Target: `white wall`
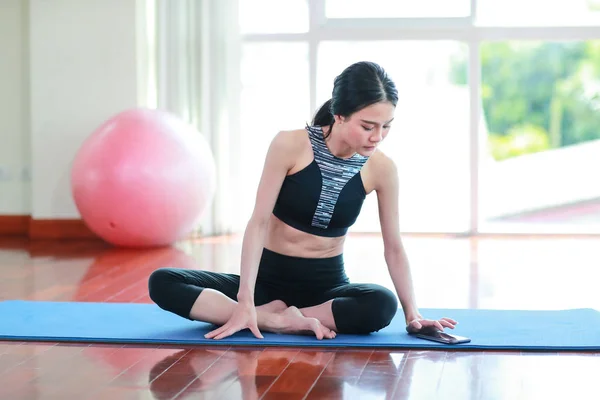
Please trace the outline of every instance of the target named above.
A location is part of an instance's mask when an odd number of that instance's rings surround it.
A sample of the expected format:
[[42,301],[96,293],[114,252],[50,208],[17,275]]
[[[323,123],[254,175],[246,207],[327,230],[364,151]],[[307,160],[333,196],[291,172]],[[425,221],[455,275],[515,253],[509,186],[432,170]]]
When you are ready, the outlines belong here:
[[27,41],[28,31],[26,2],[21,0],[1,0],[0,5],[0,215],[25,215],[30,213],[30,183],[28,178],[30,163],[30,140],[28,130],[28,66],[27,62],[28,52]]
[[138,89],[136,7],[136,0],[30,0],[31,124],[32,178],[32,218],[67,218],[79,216],[70,193],[70,165],[80,145],[86,137],[107,118],[124,109],[138,105]]
[[[31,214],[33,218],[79,218],[70,190],[70,165],[82,141],[106,119],[123,109],[144,105],[147,77],[143,63],[147,61],[142,45],[144,29],[139,28],[145,12],[143,0],[1,0],[0,5],[0,41],[6,62],[0,63],[0,106],[0,166],[6,166],[12,173],[13,179],[1,183],[0,214]],[[21,182],[20,173],[31,165],[31,182]]]

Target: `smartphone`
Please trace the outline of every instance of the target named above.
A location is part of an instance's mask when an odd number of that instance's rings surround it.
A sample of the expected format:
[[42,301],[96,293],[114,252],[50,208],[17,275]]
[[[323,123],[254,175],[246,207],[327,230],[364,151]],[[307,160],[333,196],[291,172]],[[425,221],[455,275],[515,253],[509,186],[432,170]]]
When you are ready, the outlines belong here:
[[420,331],[412,334],[416,337],[423,339],[437,342],[447,344],[455,344],[468,343],[472,340],[466,337],[450,334],[439,330],[435,328],[424,328]]

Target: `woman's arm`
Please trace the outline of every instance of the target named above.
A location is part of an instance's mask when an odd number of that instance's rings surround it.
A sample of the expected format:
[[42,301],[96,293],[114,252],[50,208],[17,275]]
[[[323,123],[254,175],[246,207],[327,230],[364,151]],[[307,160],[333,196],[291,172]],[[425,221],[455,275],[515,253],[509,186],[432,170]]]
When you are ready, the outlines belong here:
[[255,285],[261,256],[268,227],[269,219],[275,204],[283,181],[289,169],[293,167],[295,160],[294,145],[291,136],[280,132],[272,141],[267,154],[257,193],[254,210],[245,230],[242,246],[240,281],[240,285],[237,296],[238,302],[231,316],[224,325],[208,333],[205,337],[211,339],[221,339],[231,335],[247,327],[257,338],[262,338],[258,325],[257,315],[254,300]]
[[392,280],[402,306],[407,324],[412,320],[421,318],[416,302],[411,272],[407,256],[400,236],[399,223],[399,208],[398,204],[399,192],[398,172],[395,163],[389,158],[381,153],[374,168],[377,179],[375,189],[377,194],[380,223],[384,245],[384,256]]
[[377,193],[380,223],[384,245],[384,255],[390,275],[403,309],[408,330],[411,332],[420,330],[424,326],[434,326],[441,330],[445,327],[454,328],[456,321],[449,318],[443,318],[438,321],[424,319],[417,306],[410,266],[400,235],[399,222],[399,183],[397,167],[391,159],[381,153],[374,170],[377,181],[375,187]]
[[293,167],[295,160],[293,137],[281,131],[275,137],[269,146],[257,192],[254,209],[245,231],[242,244],[240,286],[237,297],[239,302],[244,302],[254,304],[254,294],[255,284],[270,217],[274,207],[282,184],[288,171]]

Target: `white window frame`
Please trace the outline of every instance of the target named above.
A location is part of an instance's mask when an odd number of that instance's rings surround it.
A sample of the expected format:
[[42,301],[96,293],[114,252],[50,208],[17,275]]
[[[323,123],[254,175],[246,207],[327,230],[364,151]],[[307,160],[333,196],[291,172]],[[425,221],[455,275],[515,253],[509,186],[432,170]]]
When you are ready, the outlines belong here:
[[[471,0],[471,13],[470,17],[444,18],[351,18],[327,19],[325,11],[325,0],[307,0],[309,8],[309,30],[305,33],[286,33],[242,34],[242,43],[257,42],[304,42],[309,44],[310,116],[317,109],[317,50],[320,42],[330,40],[359,41],[390,40],[451,40],[460,41],[468,46],[468,69],[470,121],[470,217],[469,230],[460,234],[475,235],[494,232],[481,232],[479,221],[479,196],[480,146],[479,125],[481,110],[479,106],[481,86],[480,77],[480,58],[479,47],[482,42],[514,40],[567,41],[578,41],[600,39],[600,26],[537,26],[533,27],[521,26],[478,26],[476,22],[477,14],[477,0]],[[457,232],[446,232],[453,235]]]

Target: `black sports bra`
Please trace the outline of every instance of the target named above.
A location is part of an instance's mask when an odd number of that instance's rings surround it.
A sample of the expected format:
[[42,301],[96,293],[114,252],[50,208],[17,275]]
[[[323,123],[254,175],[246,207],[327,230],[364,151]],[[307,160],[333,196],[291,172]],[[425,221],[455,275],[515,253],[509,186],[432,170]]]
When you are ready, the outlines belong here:
[[306,127],[311,142],[314,155],[313,161],[305,168],[285,178],[273,211],[274,215],[285,223],[304,232],[320,236],[333,237],[344,236],[347,232],[348,228],[354,224],[361,210],[366,194],[360,174],[360,170],[368,158],[357,153],[348,159],[338,158],[331,153],[326,145],[322,129],[318,127]]

